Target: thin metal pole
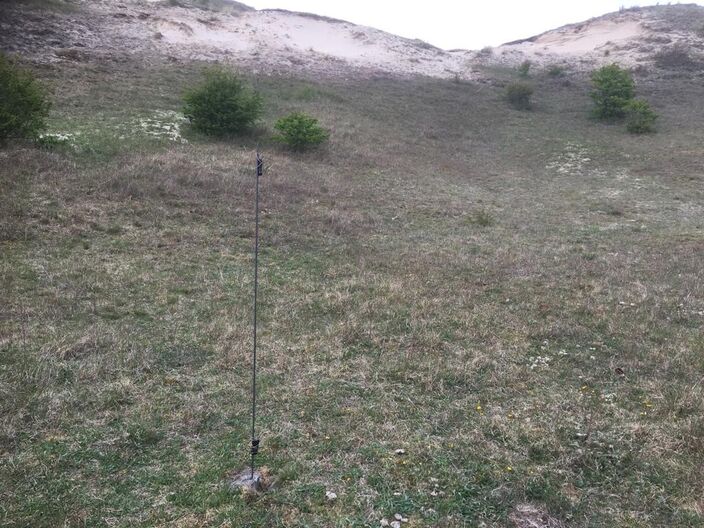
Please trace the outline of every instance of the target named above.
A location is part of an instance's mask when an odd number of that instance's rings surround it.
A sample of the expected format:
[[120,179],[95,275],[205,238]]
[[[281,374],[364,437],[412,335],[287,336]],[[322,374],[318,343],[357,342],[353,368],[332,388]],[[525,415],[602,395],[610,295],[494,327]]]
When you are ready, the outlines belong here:
[[256,377],[257,355],[257,305],[258,283],[258,261],[259,239],[259,183],[263,170],[263,160],[257,150],[256,159],[255,207],[255,226],[254,249],[254,278],[253,301],[253,344],[252,367],[252,411],[251,434],[251,471],[250,478],[254,480],[255,461],[255,457],[258,452],[259,441],[256,437]]

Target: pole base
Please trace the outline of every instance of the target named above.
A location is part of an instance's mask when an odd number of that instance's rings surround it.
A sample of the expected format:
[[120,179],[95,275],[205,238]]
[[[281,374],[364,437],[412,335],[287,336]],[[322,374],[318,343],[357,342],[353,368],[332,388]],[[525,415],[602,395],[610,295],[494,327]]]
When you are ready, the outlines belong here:
[[229,487],[231,491],[238,491],[246,493],[259,493],[265,490],[265,479],[261,472],[255,470],[252,478],[251,469],[246,469],[232,477],[229,482]]

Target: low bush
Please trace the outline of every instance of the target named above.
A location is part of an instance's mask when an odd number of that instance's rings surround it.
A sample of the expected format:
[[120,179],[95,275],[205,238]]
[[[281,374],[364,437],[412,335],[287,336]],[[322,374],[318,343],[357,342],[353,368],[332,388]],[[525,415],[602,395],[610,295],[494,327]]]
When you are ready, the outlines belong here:
[[521,110],[528,110],[531,106],[531,98],[534,92],[533,87],[529,84],[522,82],[516,82],[508,85],[506,92],[506,96],[509,103],[515,108]]
[[490,212],[489,212],[484,209],[479,209],[474,211],[472,215],[470,220],[472,224],[482,227],[489,227],[495,223],[494,219]]
[[527,60],[526,60],[519,66],[518,71],[519,78],[526,79],[530,77],[530,70],[532,65],[531,61]]
[[695,60],[691,54],[689,48],[681,44],[677,44],[664,49],[655,55],[655,63],[659,68],[667,70],[694,71],[700,69],[701,66],[700,61]]
[[300,112],[296,112],[278,120],[274,127],[278,132],[274,139],[285,144],[294,150],[301,151],[320,145],[329,138],[328,132],[319,125],[317,119]]
[[220,68],[216,68],[206,71],[204,81],[185,94],[183,112],[195,129],[207,134],[215,136],[222,136],[240,134],[251,128],[262,114],[263,102],[260,95],[249,87],[233,72]]
[[45,120],[47,116],[51,105],[46,90],[29,71],[22,69],[0,52],[0,142],[13,138],[36,138],[46,126]]
[[655,131],[655,122],[658,116],[652,109],[650,105],[647,101],[639,99],[634,99],[627,104],[626,109],[626,122],[627,130],[634,134],[640,134],[651,133]]
[[559,65],[552,65],[547,69],[548,76],[555,78],[557,78],[565,76],[565,68]]
[[624,117],[626,107],[635,95],[635,84],[630,72],[622,68],[616,64],[612,64],[603,67],[593,72],[591,77],[593,87],[591,95],[595,105],[594,113],[600,118],[607,119]]

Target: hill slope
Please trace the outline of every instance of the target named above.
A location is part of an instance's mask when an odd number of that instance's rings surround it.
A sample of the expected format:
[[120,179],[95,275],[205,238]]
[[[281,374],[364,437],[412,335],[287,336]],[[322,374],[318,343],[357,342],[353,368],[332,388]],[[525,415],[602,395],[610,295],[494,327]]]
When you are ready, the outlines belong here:
[[95,1],[77,0],[68,12],[36,12],[28,17],[21,3],[2,7],[4,21],[0,44],[5,49],[18,50],[41,61],[54,61],[62,57],[83,57],[90,53],[118,60],[134,55],[164,54],[176,60],[216,60],[234,63],[251,70],[272,72],[299,71],[337,75],[355,71],[372,73],[383,72],[404,75],[450,76],[463,70],[462,61],[464,53],[449,53],[419,41],[410,40],[370,28],[308,14],[271,10],[258,11],[239,5],[233,10],[226,1],[201,7],[189,3],[131,0],[119,4],[103,0]]
[[176,61],[222,61],[232,63],[248,70],[272,73],[294,72],[310,75],[388,74],[400,76],[419,75],[468,79],[479,76],[482,64],[515,64],[526,59],[541,64],[567,61],[584,70],[600,63],[616,61],[626,65],[648,67],[664,52],[685,50],[699,64],[704,47],[704,8],[694,5],[662,6],[627,10],[557,29],[535,37],[480,52],[459,50],[445,51],[419,41],[406,39],[371,28],[313,15],[276,10],[256,10],[225,0],[196,3],[136,0],[121,2],[76,0],[68,5],[55,0],[54,9],[28,11],[24,3],[12,1],[1,6],[3,17],[0,45],[5,50],[18,51],[41,62],[54,62],[62,60],[137,60],[141,56],[164,56]]
[[[408,528],[526,528],[701,527],[704,523],[704,277],[701,270],[704,251],[704,86],[697,71],[637,72],[638,90],[660,114],[657,134],[636,137],[591,118],[588,80],[572,58],[560,78],[535,67],[533,110],[515,111],[504,100],[504,85],[519,78],[515,68],[473,62],[477,82],[366,70],[339,61],[329,78],[291,64],[280,74],[247,76],[266,101],[261,129],[248,136],[217,141],[196,134],[182,123],[182,93],[202,78],[201,49],[150,37],[162,20],[182,16],[227,20],[216,2],[207,9],[115,3],[65,5],[57,0],[3,5],[1,40],[53,90],[49,132],[69,139],[53,148],[18,141],[0,146],[0,527],[376,527],[400,514]],[[262,183],[259,456],[275,485],[259,498],[243,497],[227,489],[228,477],[248,463],[254,156],[259,147],[267,163]],[[331,133],[330,143],[316,152],[290,153],[268,137],[275,119],[294,110],[313,114]],[[689,13],[671,27],[685,32]],[[239,5],[231,17],[254,15]]]
[[704,45],[704,8],[695,4],[687,5],[674,5],[627,9],[577,24],[573,24],[527,39],[503,45],[496,50],[503,60],[516,61],[528,59],[540,63],[560,61],[580,62],[588,67],[609,62],[616,62],[630,67],[637,66],[648,67],[657,61],[659,55],[675,50],[692,54],[697,62],[701,62]]

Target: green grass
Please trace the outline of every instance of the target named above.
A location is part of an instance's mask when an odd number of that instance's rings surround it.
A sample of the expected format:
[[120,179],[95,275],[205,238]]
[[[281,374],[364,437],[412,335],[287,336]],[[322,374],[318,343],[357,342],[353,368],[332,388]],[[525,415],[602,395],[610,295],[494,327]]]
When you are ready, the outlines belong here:
[[[358,80],[344,84],[268,77],[252,80],[268,100],[264,127],[294,109],[314,114],[332,132],[330,145],[320,152],[293,156],[261,136],[213,142],[186,133],[187,143],[146,140],[129,124],[156,111],[178,111],[182,90],[197,79],[200,66],[79,66],[38,70],[56,89],[55,131],[80,132],[92,149],[43,150],[17,144],[1,150],[0,334],[0,526],[375,526],[399,512],[411,520],[406,526],[512,526],[520,505],[528,504],[571,527],[702,526],[704,412],[701,255],[704,246],[700,132],[704,119],[702,86],[680,80],[643,82],[641,89],[662,116],[658,135],[633,138],[620,128],[590,121],[587,80],[574,77],[568,87],[536,77],[535,110],[523,114],[506,107],[501,87],[436,80]],[[261,280],[261,458],[276,484],[253,501],[227,491],[226,476],[247,464],[249,381],[253,151],[259,141],[269,168],[263,182]],[[324,500],[327,489],[339,495],[335,503]]]

